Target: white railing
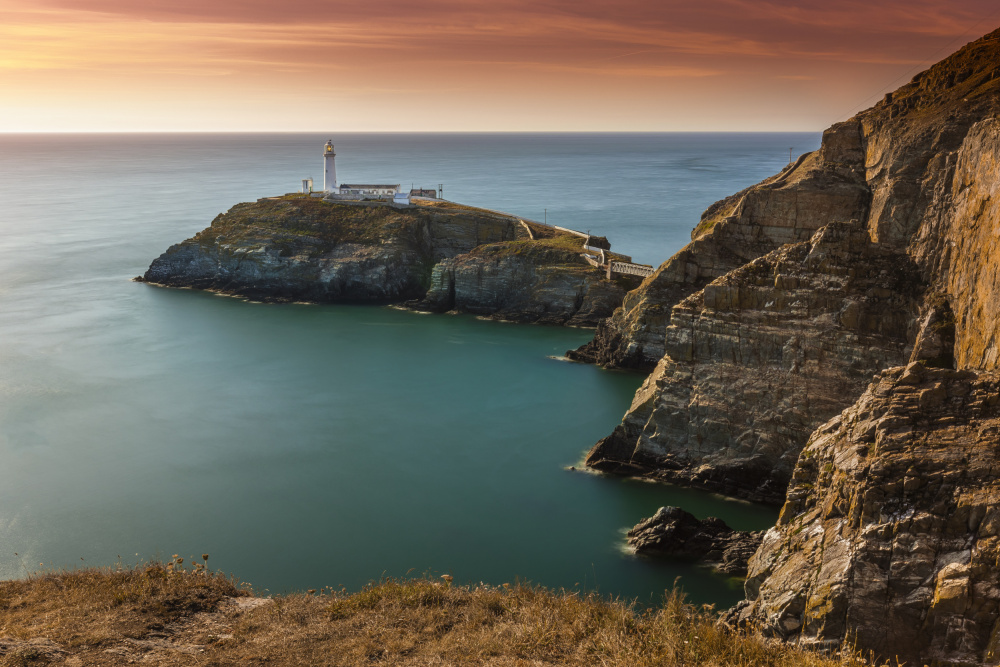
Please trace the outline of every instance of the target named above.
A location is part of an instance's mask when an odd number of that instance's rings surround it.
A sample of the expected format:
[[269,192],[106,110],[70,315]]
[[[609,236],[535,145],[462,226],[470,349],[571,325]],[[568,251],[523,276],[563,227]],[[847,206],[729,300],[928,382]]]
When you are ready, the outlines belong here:
[[545,223],[540,223],[536,222],[536,224],[540,224],[554,229],[568,233],[585,238],[589,238],[591,235],[579,231],[566,228]]

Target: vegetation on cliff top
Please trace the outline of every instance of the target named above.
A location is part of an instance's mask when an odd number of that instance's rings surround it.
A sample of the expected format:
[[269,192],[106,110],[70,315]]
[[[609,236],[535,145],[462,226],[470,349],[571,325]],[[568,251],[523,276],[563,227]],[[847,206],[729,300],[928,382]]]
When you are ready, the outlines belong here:
[[409,211],[395,209],[388,206],[353,206],[306,198],[290,200],[277,198],[238,204],[214,219],[211,226],[200,232],[193,238],[200,243],[233,242],[255,236],[264,238],[288,236],[308,238],[332,246],[342,243],[377,244],[390,232],[396,232],[417,220]]
[[123,665],[141,660],[155,664],[382,665],[470,664],[509,665],[695,665],[820,667],[865,664],[853,656],[825,657],[762,638],[734,632],[716,623],[713,610],[688,604],[678,592],[668,595],[661,609],[642,610],[621,601],[605,601],[595,594],[556,592],[523,584],[463,587],[440,580],[386,580],[355,593],[327,590],[262,599],[219,574],[185,569],[175,561],[165,565],[153,564],[130,569],[91,569],[33,576],[21,581],[0,582],[0,665],[32,665],[58,661],[81,665]]
[[[565,263],[584,271],[593,271],[592,267],[581,260],[580,256],[584,251],[582,237],[565,233],[557,233],[550,236],[533,240],[523,239],[481,245],[468,254],[472,256],[490,256],[497,257],[522,256],[547,263]],[[607,251],[606,256],[615,261],[627,261],[626,257]]]

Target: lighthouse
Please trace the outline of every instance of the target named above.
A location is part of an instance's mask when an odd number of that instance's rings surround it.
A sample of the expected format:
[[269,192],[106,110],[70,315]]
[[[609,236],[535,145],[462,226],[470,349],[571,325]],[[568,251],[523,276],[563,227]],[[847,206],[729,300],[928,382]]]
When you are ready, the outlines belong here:
[[329,192],[335,192],[338,188],[336,173],[334,147],[331,139],[326,144],[324,148],[324,191]]

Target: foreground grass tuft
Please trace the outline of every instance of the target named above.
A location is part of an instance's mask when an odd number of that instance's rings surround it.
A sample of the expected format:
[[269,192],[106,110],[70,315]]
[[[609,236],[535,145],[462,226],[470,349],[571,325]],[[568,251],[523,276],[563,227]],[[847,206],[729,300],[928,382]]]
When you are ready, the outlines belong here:
[[72,664],[77,665],[121,665],[139,662],[168,665],[615,665],[641,667],[647,665],[816,667],[865,664],[852,656],[824,657],[756,636],[736,633],[718,624],[714,611],[687,603],[679,592],[669,593],[660,609],[640,610],[622,601],[606,601],[595,595],[554,591],[527,585],[452,587],[450,580],[385,580],[353,593],[327,590],[272,598],[256,598],[229,579],[205,570],[155,564],[124,570],[87,570],[38,576],[21,581],[0,582],[0,665]]

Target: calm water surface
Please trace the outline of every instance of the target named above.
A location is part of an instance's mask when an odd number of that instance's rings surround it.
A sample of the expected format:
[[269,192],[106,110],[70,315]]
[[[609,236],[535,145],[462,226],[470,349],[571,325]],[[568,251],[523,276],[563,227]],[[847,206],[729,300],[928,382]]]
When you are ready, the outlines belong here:
[[[742,596],[739,585],[690,565],[639,560],[623,551],[623,530],[664,504],[677,504],[700,516],[719,515],[739,528],[762,528],[773,522],[775,510],[679,489],[567,471],[620,420],[642,378],[552,359],[589,339],[589,331],[485,322],[467,316],[429,316],[376,307],[253,304],[192,291],[158,289],[128,281],[168,246],[194,234],[234,202],[294,190],[299,178],[321,175],[321,147],[327,136],[283,135],[0,136],[0,578],[44,568],[210,553],[210,563],[273,592],[341,584],[353,589],[383,575],[451,572],[459,581],[530,581],[654,600],[678,577],[695,600],[729,604]],[[792,145],[802,152],[818,146],[818,135],[347,135],[335,137],[341,179],[444,185],[446,197],[607,235],[617,250],[657,264],[683,245],[704,206],[781,169]]]

